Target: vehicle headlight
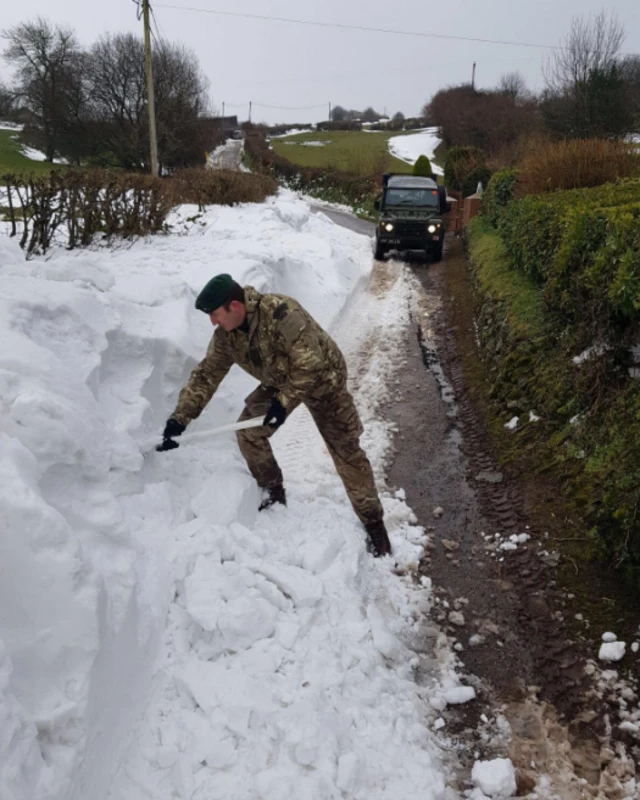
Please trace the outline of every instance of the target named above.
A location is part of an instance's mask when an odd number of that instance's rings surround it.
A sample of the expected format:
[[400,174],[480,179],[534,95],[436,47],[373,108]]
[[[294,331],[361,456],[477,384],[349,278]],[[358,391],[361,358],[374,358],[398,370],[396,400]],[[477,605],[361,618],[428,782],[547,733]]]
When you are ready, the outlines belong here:
[[383,223],[383,226],[386,231],[389,232],[393,231],[394,227],[394,225],[390,222],[385,222],[387,223]]
[[429,224],[428,228],[427,229],[429,233],[433,234],[436,232],[437,228],[438,227],[434,224]]

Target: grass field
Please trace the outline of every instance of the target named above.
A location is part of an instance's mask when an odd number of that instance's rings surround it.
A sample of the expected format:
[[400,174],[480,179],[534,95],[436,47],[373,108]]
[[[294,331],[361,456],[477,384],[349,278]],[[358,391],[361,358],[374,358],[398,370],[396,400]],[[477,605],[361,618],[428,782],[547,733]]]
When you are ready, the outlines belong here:
[[19,131],[0,129],[0,175],[13,172],[33,172],[38,173],[49,172],[52,168],[56,169],[62,166],[42,161],[34,161],[24,156],[20,151],[20,145],[18,141]]
[[[369,175],[386,171],[404,173],[411,173],[412,166],[394,157],[388,152],[388,139],[392,136],[397,136],[398,132],[366,132],[332,131],[330,132],[312,132],[274,139],[270,142],[275,152],[298,166],[321,167],[354,173],[360,175]],[[305,145],[304,142],[324,142],[322,146]]]

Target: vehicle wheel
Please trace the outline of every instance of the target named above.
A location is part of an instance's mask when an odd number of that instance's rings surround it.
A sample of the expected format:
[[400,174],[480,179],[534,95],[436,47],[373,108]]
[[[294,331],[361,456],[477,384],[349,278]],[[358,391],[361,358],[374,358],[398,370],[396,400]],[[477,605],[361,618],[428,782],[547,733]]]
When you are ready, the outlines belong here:
[[374,258],[377,260],[382,260],[386,252],[386,248],[385,248],[376,240],[374,252]]
[[432,262],[438,262],[442,260],[443,252],[443,242],[440,242],[432,251]]

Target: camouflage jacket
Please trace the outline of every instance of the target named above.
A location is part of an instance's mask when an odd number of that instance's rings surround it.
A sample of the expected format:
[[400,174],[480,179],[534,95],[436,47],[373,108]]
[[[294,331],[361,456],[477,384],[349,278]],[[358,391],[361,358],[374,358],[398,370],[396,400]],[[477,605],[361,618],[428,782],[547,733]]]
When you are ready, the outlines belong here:
[[192,372],[188,382],[181,392],[176,408],[171,417],[184,424],[198,417],[233,364],[237,364],[263,384],[276,390],[278,398],[285,408],[294,400],[319,399],[333,392],[346,382],[346,367],[343,356],[334,341],[296,301],[283,295],[269,294],[262,295],[251,286],[245,286],[245,301],[247,312],[248,333],[238,329],[227,333],[218,325],[213,335],[205,357]]

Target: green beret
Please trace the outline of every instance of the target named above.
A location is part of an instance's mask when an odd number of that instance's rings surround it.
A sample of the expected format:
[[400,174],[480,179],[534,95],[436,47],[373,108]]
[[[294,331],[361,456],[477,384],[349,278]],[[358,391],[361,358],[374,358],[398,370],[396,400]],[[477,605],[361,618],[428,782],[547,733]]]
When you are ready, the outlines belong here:
[[198,295],[195,305],[196,309],[209,314],[226,303],[230,296],[235,283],[232,277],[228,274],[221,274],[216,276],[207,283]]

